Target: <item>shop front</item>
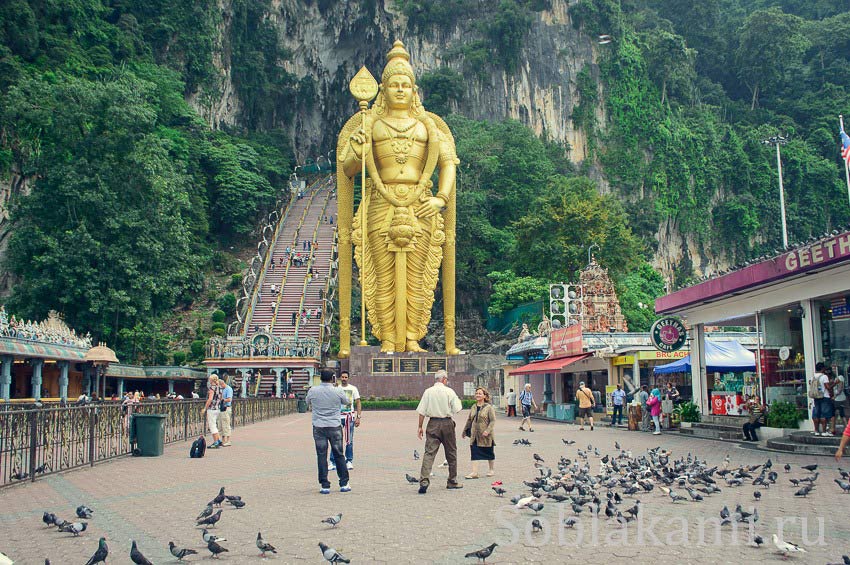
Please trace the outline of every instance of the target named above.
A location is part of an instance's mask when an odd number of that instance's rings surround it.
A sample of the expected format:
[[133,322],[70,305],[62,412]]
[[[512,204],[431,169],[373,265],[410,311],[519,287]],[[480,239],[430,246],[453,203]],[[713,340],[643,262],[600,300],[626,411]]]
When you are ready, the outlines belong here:
[[[691,354],[693,359],[691,370],[695,401],[707,415],[716,402],[720,410],[721,399],[714,400],[709,391],[717,396],[735,396],[734,400],[722,398],[722,409],[736,411],[739,397],[757,396],[767,402],[786,401],[793,403],[811,417],[811,402],[808,398],[807,382],[814,373],[816,363],[822,361],[833,367],[835,375],[847,376],[850,362],[850,232],[844,232],[789,251],[771,259],[760,262],[667,295],[656,300],[656,312],[661,315],[677,315],[690,327]],[[705,326],[748,326],[756,328],[757,338],[755,371],[731,375],[707,371]],[[807,420],[801,426],[812,428]]]

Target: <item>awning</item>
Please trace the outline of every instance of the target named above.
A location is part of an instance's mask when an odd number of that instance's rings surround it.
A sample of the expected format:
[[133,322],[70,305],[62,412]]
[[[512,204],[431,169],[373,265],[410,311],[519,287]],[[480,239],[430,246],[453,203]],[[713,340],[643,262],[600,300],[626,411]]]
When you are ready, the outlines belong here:
[[591,356],[593,353],[583,353],[577,355],[545,360],[541,361],[533,362],[510,371],[509,375],[541,374],[548,373],[560,373],[563,369],[571,364]]
[[[737,341],[728,341],[724,342],[705,340],[705,348],[706,368],[707,372],[752,372],[756,371],[754,354],[745,348]],[[691,373],[691,355],[671,363],[654,367],[654,374]]]

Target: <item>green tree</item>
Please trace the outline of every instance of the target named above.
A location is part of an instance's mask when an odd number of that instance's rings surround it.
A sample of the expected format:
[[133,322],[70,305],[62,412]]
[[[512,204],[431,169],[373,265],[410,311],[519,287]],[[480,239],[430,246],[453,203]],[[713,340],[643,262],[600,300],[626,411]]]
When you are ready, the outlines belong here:
[[488,309],[489,316],[497,316],[519,305],[544,299],[547,295],[549,283],[531,276],[518,277],[511,269],[504,271],[494,271],[487,275],[492,282],[493,288]]
[[423,73],[418,80],[418,85],[424,92],[423,103],[428,110],[442,116],[449,114],[452,110],[452,105],[460,101],[464,94],[464,80],[462,75],[449,67],[443,66],[434,71]]
[[527,214],[515,222],[516,243],[511,255],[519,275],[532,275],[541,279],[565,281],[576,280],[577,272],[587,264],[587,250],[593,244],[599,247],[595,254],[616,280],[640,263],[643,252],[643,246],[628,227],[628,219],[620,202],[612,196],[598,194],[596,183],[585,177],[554,177],[540,189],[544,192],[536,199]]
[[638,267],[624,276],[617,286],[617,290],[622,312],[626,320],[629,330],[635,332],[647,332],[656,318],[654,308],[654,300],[665,294],[665,284],[662,276],[648,263],[642,262]]
[[739,39],[736,57],[739,78],[747,85],[752,94],[750,110],[754,110],[757,106],[760,92],[777,84],[782,78],[785,71],[799,63],[803,54],[810,45],[809,41],[801,32],[802,21],[799,17],[783,13],[779,8],[772,8],[765,10],[759,10],[749,15],[739,30]]

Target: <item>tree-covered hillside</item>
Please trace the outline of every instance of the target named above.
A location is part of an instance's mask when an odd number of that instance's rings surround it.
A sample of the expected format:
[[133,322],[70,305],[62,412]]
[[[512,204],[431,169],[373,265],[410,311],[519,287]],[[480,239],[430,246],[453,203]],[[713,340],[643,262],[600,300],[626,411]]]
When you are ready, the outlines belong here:
[[[570,149],[538,138],[517,122],[489,123],[449,115],[460,155],[458,281],[461,310],[498,313],[539,295],[549,282],[575,280],[590,247],[616,280],[630,328],[644,329],[651,318],[639,306],[661,293],[665,282],[648,264],[673,251],[665,226],[696,245],[683,246],[675,283],[691,281],[695,264],[736,263],[780,246],[775,154],[762,140],[780,133],[789,137],[783,156],[791,241],[800,241],[849,222],[850,213],[838,155],[837,114],[850,109],[850,11],[847,1],[737,0],[582,0],[570,4],[570,21],[589,38],[609,34],[611,42],[597,45],[598,67],[588,64],[572,85],[580,98],[570,120],[586,134],[589,158],[577,166],[568,158]],[[209,272],[231,275],[227,251],[250,243],[251,230],[283,190],[294,159],[288,142],[299,103],[314,98],[317,81],[308,76],[298,80],[285,70],[291,55],[280,46],[289,29],[285,14],[270,0],[230,0],[225,13],[213,0],[7,0],[0,5],[0,183],[26,189],[12,196],[11,219],[0,227],[11,230],[3,269],[14,274],[10,310],[34,319],[58,309],[72,326],[108,340],[127,361],[162,362],[175,341],[161,326],[174,310],[197,301],[232,312],[232,299],[205,287]],[[522,60],[532,25],[553,0],[397,0],[392,6],[406,17],[407,33],[436,33],[458,25],[469,32],[461,44],[445,44],[444,59],[453,63],[420,76],[426,108],[445,114],[455,107],[468,81],[483,81],[494,67],[513,73],[538,62]],[[239,105],[225,128],[210,118],[223,95],[226,73]],[[302,0],[322,13],[333,7],[327,1]]]

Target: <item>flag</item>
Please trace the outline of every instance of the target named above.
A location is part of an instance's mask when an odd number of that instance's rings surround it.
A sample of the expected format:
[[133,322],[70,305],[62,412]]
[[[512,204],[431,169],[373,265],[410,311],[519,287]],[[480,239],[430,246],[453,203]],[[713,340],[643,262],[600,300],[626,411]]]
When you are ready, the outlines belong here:
[[845,132],[843,128],[840,131],[840,135],[842,143],[842,149],[841,153],[842,157],[847,164],[850,165],[850,137]]

